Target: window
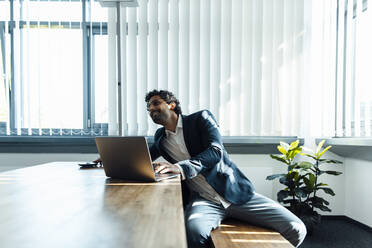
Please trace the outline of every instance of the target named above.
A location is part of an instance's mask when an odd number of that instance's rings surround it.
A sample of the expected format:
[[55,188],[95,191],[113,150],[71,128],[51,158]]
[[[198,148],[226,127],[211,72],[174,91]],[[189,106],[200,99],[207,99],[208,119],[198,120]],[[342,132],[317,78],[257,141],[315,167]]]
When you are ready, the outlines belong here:
[[337,125],[336,136],[354,136],[358,137],[371,136],[372,114],[372,98],[370,93],[372,90],[372,79],[370,59],[372,55],[372,35],[370,31],[370,25],[372,22],[372,14],[367,0],[338,0],[338,35],[337,88],[337,104],[336,113]]
[[4,20],[9,20],[9,14],[10,8],[9,1],[0,1],[0,135],[4,135],[9,117],[9,102],[7,101],[9,92],[9,79],[7,76],[10,69],[10,63],[9,65],[10,58],[9,54],[5,52],[8,49],[9,45],[10,36],[8,35],[7,28],[7,22]]
[[[143,99],[146,92],[155,88],[171,90],[180,100],[183,113],[188,114],[203,109],[210,109],[219,122],[222,136],[295,136],[304,134],[304,130],[312,125],[309,120],[319,123],[318,119],[309,116],[308,111],[302,111],[305,102],[309,107],[315,102],[324,107],[314,108],[314,116],[321,108],[324,116],[329,116],[330,101],[318,101],[319,95],[314,89],[310,95],[309,85],[312,74],[318,75],[311,80],[322,83],[336,82],[328,74],[336,75],[329,61],[336,49],[330,48],[329,43],[336,44],[326,35],[336,20],[329,12],[336,13],[333,1],[235,1],[139,0],[139,8],[121,8],[122,40],[121,54],[122,130],[124,135],[152,135],[157,127],[148,117]],[[1,15],[0,20],[4,24],[0,34],[5,43],[1,60],[5,71],[0,92],[6,98],[0,102],[0,117],[7,134],[44,135],[98,134],[107,133],[107,126],[110,125],[110,134],[118,134],[118,115],[116,57],[116,9],[102,8],[96,1],[80,0],[57,1],[53,0],[0,1],[6,13]],[[313,50],[309,49],[314,33],[319,36]],[[322,124],[335,123],[331,118],[324,118]],[[316,2],[324,11],[314,11]],[[311,32],[309,29],[314,23],[318,25]],[[320,63],[318,57],[328,61]],[[331,89],[323,92],[326,97]],[[309,59],[311,53],[315,62]],[[318,70],[308,71],[316,66]],[[328,26],[319,30],[318,26]],[[318,129],[325,129],[320,124]],[[330,127],[332,134],[335,128]],[[316,50],[319,56],[314,56]]]
[[45,1],[33,0],[19,1],[12,0],[8,1],[0,1],[0,77],[1,81],[0,94],[0,135],[8,134],[13,135],[88,135],[107,134],[107,99],[105,85],[107,85],[107,46],[107,9],[102,8],[97,1],[78,0],[62,1]]
[[20,31],[23,37],[21,55],[22,71],[20,71],[21,83],[19,87],[19,101],[20,105],[18,109],[20,118],[17,122],[17,126],[23,128],[68,128],[83,129],[83,69],[82,34],[82,29],[65,28],[58,26],[54,28],[50,27],[41,28],[39,23],[36,27],[23,27]]

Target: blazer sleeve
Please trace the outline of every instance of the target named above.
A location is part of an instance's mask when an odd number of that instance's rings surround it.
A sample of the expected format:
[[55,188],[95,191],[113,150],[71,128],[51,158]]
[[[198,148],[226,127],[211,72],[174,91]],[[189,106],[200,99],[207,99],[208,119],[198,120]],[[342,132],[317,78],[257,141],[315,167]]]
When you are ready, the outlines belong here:
[[223,152],[223,145],[221,135],[219,131],[217,122],[211,112],[204,110],[201,115],[198,121],[198,128],[200,128],[200,133],[202,133],[202,139],[206,139],[208,144],[206,149],[200,153],[194,156],[187,160],[179,161],[178,163],[182,168],[185,174],[186,179],[191,179],[196,176],[204,170],[210,169],[218,164],[222,160]]

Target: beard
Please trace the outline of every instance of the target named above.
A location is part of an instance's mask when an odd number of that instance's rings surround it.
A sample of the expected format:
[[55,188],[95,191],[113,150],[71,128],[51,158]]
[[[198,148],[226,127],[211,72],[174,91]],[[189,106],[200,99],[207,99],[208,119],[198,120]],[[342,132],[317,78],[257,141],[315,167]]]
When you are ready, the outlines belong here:
[[163,125],[166,121],[168,119],[168,115],[165,113],[163,113],[159,111],[155,111],[153,115],[151,115],[151,117],[154,123],[161,125]]

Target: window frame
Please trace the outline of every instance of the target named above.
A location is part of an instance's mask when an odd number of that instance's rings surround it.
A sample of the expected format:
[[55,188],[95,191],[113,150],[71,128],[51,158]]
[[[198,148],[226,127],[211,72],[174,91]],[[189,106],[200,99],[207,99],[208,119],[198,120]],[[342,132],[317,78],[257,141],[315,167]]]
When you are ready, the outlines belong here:
[[[82,40],[83,64],[83,93],[82,97],[83,103],[83,129],[92,129],[93,125],[99,123],[95,123],[94,90],[94,80],[92,76],[94,72],[93,63],[92,59],[94,58],[93,50],[91,48],[92,42],[94,42],[93,35],[107,34],[107,22],[91,22],[87,21],[87,2],[91,2],[88,0],[76,0],[81,2],[82,19],[79,25],[82,30],[83,39]],[[8,90],[9,92],[9,118],[8,122],[9,130],[15,129],[18,118],[22,118],[23,112],[21,108],[18,114],[15,99],[15,96],[22,87],[22,79],[20,82],[20,89],[16,88],[14,76],[15,66],[14,55],[15,49],[14,34],[14,30],[16,27],[16,23],[14,20],[14,0],[9,0],[10,4],[9,6],[10,18],[8,21],[4,21],[4,26],[8,22],[8,27],[10,39],[10,85]],[[23,99],[21,96],[20,101],[20,106],[23,106]],[[61,134],[60,136],[52,136],[55,137],[65,137]],[[54,21],[50,21],[47,23],[55,23]],[[97,30],[101,30],[101,32],[97,32]],[[21,23],[19,28],[22,28]],[[24,22],[22,19],[20,23]]]

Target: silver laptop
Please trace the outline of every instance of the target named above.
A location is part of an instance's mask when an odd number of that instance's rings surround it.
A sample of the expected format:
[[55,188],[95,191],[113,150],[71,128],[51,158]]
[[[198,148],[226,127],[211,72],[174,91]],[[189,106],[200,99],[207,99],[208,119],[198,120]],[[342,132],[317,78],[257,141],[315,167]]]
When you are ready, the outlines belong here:
[[177,174],[155,174],[152,163],[146,138],[144,137],[136,136],[134,137],[96,137],[95,140],[98,151],[101,159],[106,176],[115,179],[122,179],[134,181],[158,181],[175,177],[177,177]]

